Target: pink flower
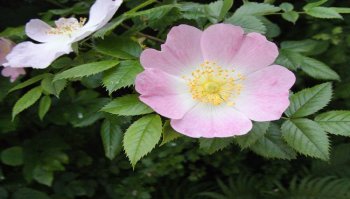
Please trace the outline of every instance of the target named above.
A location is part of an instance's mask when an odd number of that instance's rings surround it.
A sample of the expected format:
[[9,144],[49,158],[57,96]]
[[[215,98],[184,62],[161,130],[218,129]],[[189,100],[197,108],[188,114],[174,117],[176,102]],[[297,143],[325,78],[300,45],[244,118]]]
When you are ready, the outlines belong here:
[[171,119],[171,125],[176,131],[191,137],[226,137],[245,134],[252,129],[252,121],[270,121],[279,119],[289,105],[289,90],[295,82],[294,74],[282,66],[272,64],[278,55],[278,49],[275,44],[267,40],[265,36],[258,33],[251,33],[245,34],[241,27],[226,24],[215,24],[202,31],[192,26],[182,25],[172,28],[167,37],[166,43],[161,46],[161,51],[146,49],[141,55],[141,64],[146,70],[138,75],[136,81],[136,90],[141,94],[140,99],[160,114]]
[[8,66],[13,66],[20,65],[24,67],[41,68],[46,68],[56,59],[64,54],[68,54],[73,51],[72,44],[85,38],[108,23],[108,22],[113,16],[121,4],[123,0],[96,0],[90,10],[89,19],[85,25],[86,19],[81,17],[80,20],[73,18],[61,18],[55,22],[56,27],[52,27],[46,23],[38,19],[31,19],[26,25],[25,29],[27,36],[36,41],[41,42],[38,44],[31,42],[24,42],[17,45],[7,57],[8,62],[3,65]]
[[[7,54],[9,54],[12,49],[15,45],[13,42],[4,38],[0,38],[0,65],[4,64],[7,60],[6,59]],[[26,73],[24,69],[23,68],[13,67],[5,67],[4,69],[3,67],[1,74],[5,77],[10,77],[10,81],[13,82],[21,75],[25,75]]]

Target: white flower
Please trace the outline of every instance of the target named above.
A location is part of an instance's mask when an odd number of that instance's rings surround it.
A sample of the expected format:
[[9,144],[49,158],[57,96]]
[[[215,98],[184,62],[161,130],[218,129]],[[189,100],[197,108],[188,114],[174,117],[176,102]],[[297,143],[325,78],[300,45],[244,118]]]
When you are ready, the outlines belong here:
[[8,62],[3,65],[6,66],[17,66],[37,68],[47,68],[54,60],[63,55],[72,52],[72,44],[85,38],[105,25],[113,16],[122,3],[122,0],[96,0],[96,1],[90,10],[88,23],[85,23],[86,19],[81,17],[79,21],[75,18],[61,18],[55,22],[56,27],[52,27],[38,19],[33,19],[28,22],[25,29],[27,35],[32,39],[41,43],[37,44],[32,42],[24,42],[17,45],[6,58]]

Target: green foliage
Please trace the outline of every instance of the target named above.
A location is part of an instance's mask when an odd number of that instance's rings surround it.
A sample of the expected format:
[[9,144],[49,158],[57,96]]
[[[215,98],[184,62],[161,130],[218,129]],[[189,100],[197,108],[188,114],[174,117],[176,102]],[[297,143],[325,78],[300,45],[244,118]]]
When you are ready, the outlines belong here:
[[134,94],[132,95],[128,95],[121,97],[115,99],[102,108],[102,111],[118,115],[127,116],[140,115],[149,113],[153,112],[153,110],[139,100],[139,96]]
[[153,149],[160,139],[162,131],[162,123],[160,117],[157,115],[149,115],[143,117],[132,124],[127,130],[124,137],[123,143],[125,152],[129,159],[133,167],[134,168],[139,160]]
[[105,155],[108,159],[113,160],[116,156],[122,149],[122,138],[123,134],[120,126],[118,120],[114,119],[105,119],[102,124],[101,129],[101,136],[102,142],[104,147]]
[[142,70],[142,69],[139,62],[137,61],[132,61],[126,60],[128,61],[121,62],[119,66],[115,69],[113,69],[106,71],[102,80],[104,85],[109,92],[110,94],[115,91],[121,88],[127,87],[133,85],[137,74],[138,74],[143,71]]
[[244,5],[237,9],[234,14],[236,16],[249,15],[247,16],[254,15],[264,15],[273,13],[277,12],[281,10],[281,8],[274,6],[270,4],[261,3],[251,2],[246,2],[248,3],[244,3]]
[[282,135],[285,141],[293,148],[297,151],[305,155],[318,158],[325,160],[329,160],[329,149],[330,145],[328,137],[326,133],[316,122],[306,119],[295,119],[289,120],[284,122],[282,126]]
[[200,139],[199,140],[200,145],[199,147],[200,149],[209,154],[212,154],[225,148],[226,147],[228,147],[233,141],[233,139],[231,138],[202,138]]
[[19,166],[23,164],[23,151],[22,147],[17,146],[13,146],[15,147],[8,148],[2,151],[1,154],[1,159],[2,163],[7,165],[14,166]]
[[14,119],[16,115],[17,115],[34,104],[35,102],[39,100],[42,94],[42,88],[40,87],[35,87],[29,91],[18,100],[14,106],[12,112],[12,119]]
[[262,123],[254,123],[253,128],[248,134],[236,137],[235,140],[241,148],[246,148],[256,143],[257,141],[258,140],[264,136],[267,131],[268,127],[269,129],[269,124],[268,122],[264,122]]
[[319,115],[315,118],[315,121],[324,129],[328,132],[336,135],[349,136],[350,136],[350,112],[348,111],[332,111],[324,113],[323,113]]
[[286,144],[284,140],[282,138],[282,134],[279,126],[275,124],[271,123],[269,127],[266,134],[265,134],[261,137],[253,144],[249,147],[251,150],[255,152],[255,153],[267,158],[289,159],[293,159],[296,158],[296,154],[294,150]]
[[311,114],[315,113],[323,108],[328,104],[331,99],[332,95],[332,85],[329,83],[325,83],[318,85],[311,88],[305,89],[297,93],[292,95],[290,99],[291,103],[289,107],[286,111],[286,113],[289,117],[296,118],[307,116]]
[[102,72],[111,68],[114,67],[119,64],[119,61],[113,60],[106,60],[108,61],[103,61],[85,64],[66,70],[56,75],[55,76],[53,81],[61,80],[64,79],[76,78],[88,76],[96,74]]
[[38,109],[39,118],[42,120],[49,110],[51,106],[51,98],[49,96],[45,96],[41,98],[39,105],[39,111]]
[[166,121],[163,126],[162,137],[162,141],[160,145],[163,145],[176,139],[181,137],[183,135],[179,133],[174,130],[171,126],[169,121]]

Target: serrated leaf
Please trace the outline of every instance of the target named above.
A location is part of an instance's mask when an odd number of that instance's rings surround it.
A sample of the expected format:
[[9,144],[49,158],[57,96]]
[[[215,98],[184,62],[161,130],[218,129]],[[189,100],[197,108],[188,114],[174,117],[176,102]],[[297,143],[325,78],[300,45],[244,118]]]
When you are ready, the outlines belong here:
[[275,63],[286,67],[292,70],[296,70],[300,67],[302,63],[303,57],[300,53],[292,51],[288,49],[281,49],[279,55],[276,60]]
[[308,119],[297,119],[289,120],[283,123],[282,128],[282,135],[285,141],[293,148],[297,151],[303,154],[313,157],[319,158],[325,160],[329,160],[329,148],[330,146],[328,137],[325,131],[315,122]]
[[303,10],[308,10],[312,8],[317,7],[327,2],[329,0],[319,0],[319,1],[311,3],[306,4],[303,8]]
[[307,40],[289,41],[283,41],[281,44],[281,49],[295,52],[302,53],[309,53],[313,51],[317,48],[318,42],[318,41],[310,39],[305,39]]
[[249,148],[257,154],[267,158],[291,159],[292,159],[296,158],[296,154],[294,150],[287,145],[282,138],[281,132],[279,126],[273,123],[271,123],[267,131],[267,133],[260,138],[252,145]]
[[319,61],[315,59],[307,57],[303,57],[302,65],[300,68],[306,73],[312,77],[316,78],[314,79],[329,80],[336,80],[340,81],[340,78],[338,74],[328,66],[322,62]]
[[147,115],[138,120],[131,125],[127,130],[124,137],[123,141],[124,149],[134,169],[136,164],[140,159],[151,151],[156,145],[159,141],[161,137],[162,131],[162,125],[161,118],[157,115]]
[[257,123],[258,122],[254,123],[252,130],[245,135],[235,137],[235,140],[238,145],[242,148],[247,148],[253,144],[262,137],[264,136],[269,126],[269,122],[261,122]]
[[287,11],[289,12],[282,13],[282,18],[290,22],[294,23],[298,20],[299,16],[299,15],[300,14],[295,11]]
[[292,95],[290,99],[290,105],[288,109],[285,111],[286,115],[292,118],[295,118],[307,116],[312,114],[315,113],[323,108],[328,104],[331,99],[332,95],[332,84],[330,83],[325,83],[306,89]]
[[281,10],[281,8],[274,6],[270,4],[262,3],[250,2],[246,2],[248,3],[244,3],[241,7],[238,8],[234,14],[234,16],[241,16],[262,15],[269,14],[277,12]]
[[114,120],[111,120],[107,119],[102,123],[101,130],[101,136],[102,142],[104,147],[105,155],[108,159],[113,160],[120,151],[121,151],[122,147],[122,136],[123,134],[118,122]]
[[343,17],[335,10],[331,8],[327,7],[314,7],[307,10],[306,9],[306,14],[307,14],[314,17],[318,18],[329,19],[343,19]]
[[200,138],[199,141],[200,146],[199,147],[200,149],[209,154],[212,154],[218,151],[223,149],[228,146],[233,142],[233,138],[232,137],[230,138]]
[[229,23],[234,25],[241,26],[244,30],[246,33],[253,32],[258,32],[264,34],[265,34],[267,30],[265,26],[257,17],[253,16],[233,16],[225,20],[225,23]]
[[107,37],[106,38],[97,40],[93,43],[95,44],[95,48],[98,52],[115,57],[123,59],[134,59],[139,57],[142,50],[140,45],[138,43],[127,37],[123,37],[112,35]]
[[219,15],[220,17],[220,13],[223,7],[223,2],[224,1],[220,0],[218,1],[217,1],[210,3],[209,4],[204,6],[204,9],[205,13],[210,21],[213,23],[217,23],[220,20]]
[[162,137],[162,141],[160,145],[161,146],[178,138],[182,136],[183,135],[179,133],[174,130],[171,126],[169,120],[165,122],[163,126]]
[[23,148],[19,146],[15,146],[6,149],[1,152],[1,162],[6,165],[13,166],[19,166],[23,164]]
[[29,79],[28,80],[17,85],[11,89],[10,88],[9,93],[20,89],[24,88],[33,84],[41,80],[50,75],[52,74],[50,74],[44,73],[46,74],[42,74]]
[[41,98],[39,105],[39,112],[38,110],[39,117],[42,121],[44,117],[50,108],[51,106],[51,97],[49,96],[45,96]]
[[130,86],[134,84],[136,76],[143,71],[143,70],[139,62],[137,61],[127,60],[129,61],[124,61],[120,63],[120,64],[117,68],[106,71],[102,80],[103,81],[103,85],[106,87],[110,94],[115,91],[121,88]]
[[42,89],[40,86],[32,89],[22,96],[16,103],[13,108],[12,113],[12,119],[14,119],[16,115],[17,115],[34,104],[37,100],[38,101],[42,94]]
[[102,72],[111,68],[119,64],[119,61],[115,60],[105,60],[107,61],[103,61],[91,63],[80,65],[62,72],[56,75],[55,76],[53,81],[56,82],[54,81],[65,79],[75,78],[88,76],[96,74]]
[[126,95],[122,97],[119,97],[115,99],[102,108],[101,111],[107,112],[113,114],[127,116],[141,115],[153,112],[153,110],[145,104],[139,100],[139,96],[135,94],[131,94],[133,95]]
[[315,118],[315,121],[326,131],[333,134],[338,135],[346,136],[350,136],[350,111],[328,111],[330,112],[323,113],[319,115]]

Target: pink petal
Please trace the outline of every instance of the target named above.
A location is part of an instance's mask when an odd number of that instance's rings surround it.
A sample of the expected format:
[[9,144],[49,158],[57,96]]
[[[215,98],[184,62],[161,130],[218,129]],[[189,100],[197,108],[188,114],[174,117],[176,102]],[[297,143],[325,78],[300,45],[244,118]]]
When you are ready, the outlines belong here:
[[252,126],[252,122],[244,115],[231,107],[225,106],[214,106],[201,103],[197,105],[192,109],[186,113],[184,117],[180,119],[175,119],[171,120],[171,126],[178,132],[188,136],[197,138],[200,137],[210,138],[217,137],[228,137],[245,134],[251,130]]
[[266,37],[258,33],[250,33],[244,36],[243,42],[240,48],[233,58],[230,65],[232,65],[238,69],[241,73],[246,74],[253,72],[270,65],[274,62],[278,55],[278,50],[277,46],[273,43],[267,40]]
[[52,42],[39,44],[35,44],[31,42],[24,42],[17,45],[12,49],[11,53],[7,55],[6,60],[7,58],[7,63],[4,64],[4,66],[17,67],[47,68],[55,59],[64,54],[69,54],[72,50],[70,44],[63,43],[57,42]]
[[289,105],[289,90],[295,82],[296,79],[294,74],[287,69],[281,66],[276,65],[272,65],[258,71],[247,76],[247,79],[243,83],[243,87],[242,92],[239,96],[235,102],[236,103],[235,107],[249,118],[255,121],[267,121],[276,120],[280,118],[283,113]]
[[22,68],[17,68],[5,67],[4,69],[3,67],[1,74],[5,77],[10,77],[10,81],[13,82],[21,75],[25,75],[26,73],[24,69]]
[[195,102],[193,101],[186,84],[183,80],[175,76],[166,73],[160,70],[156,69],[147,69],[137,76],[135,84],[137,92],[141,93],[140,100],[142,101],[153,109],[158,113],[166,117],[178,119],[182,117],[190,108],[194,106]]
[[52,27],[50,26],[46,23],[41,20],[37,19],[32,19],[26,24],[25,31],[27,35],[27,36],[36,41],[40,42],[57,41],[58,35],[48,34],[48,32]]
[[140,58],[142,66],[145,68],[156,68],[164,71],[170,74],[177,75],[181,75],[189,72],[193,70],[193,68],[198,67],[203,61],[201,51],[200,42],[202,34],[202,31],[194,27],[186,25],[178,25],[180,26],[173,27],[168,34],[166,42],[161,47],[161,52],[153,49],[147,49],[143,51]]
[[215,62],[224,67],[229,67],[232,59],[239,49],[241,45],[243,40],[243,36],[244,32],[242,28],[240,27],[228,24],[217,24],[208,27],[203,33],[201,41],[202,50],[205,61],[206,60]]

